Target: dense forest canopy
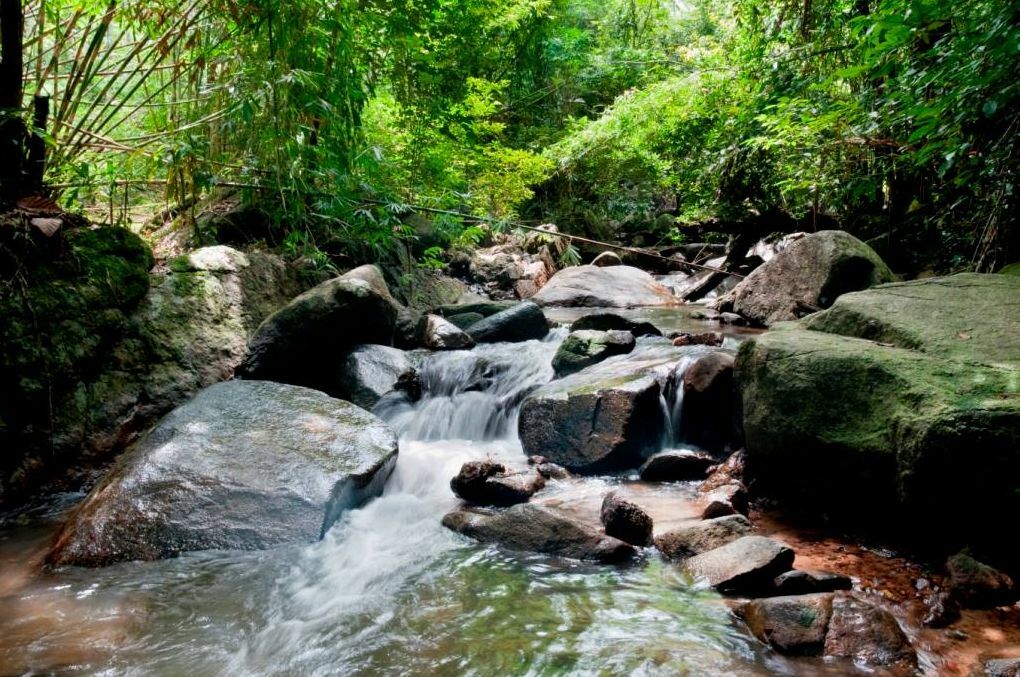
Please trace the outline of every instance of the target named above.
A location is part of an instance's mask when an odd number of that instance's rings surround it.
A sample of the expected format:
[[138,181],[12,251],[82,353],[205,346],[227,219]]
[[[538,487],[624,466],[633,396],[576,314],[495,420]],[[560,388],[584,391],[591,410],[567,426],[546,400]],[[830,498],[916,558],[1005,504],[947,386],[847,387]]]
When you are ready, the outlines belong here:
[[[200,200],[228,187],[272,210],[279,244],[324,262],[341,250],[365,259],[422,234],[409,215],[424,212],[434,233],[416,249],[423,262],[438,265],[444,248],[479,241],[481,224],[552,221],[568,232],[627,242],[632,233],[677,243],[708,222],[722,232],[809,229],[835,223],[874,243],[903,270],[996,269],[1018,255],[1015,197],[1020,6],[1006,0],[788,0],[766,4],[741,0],[369,0],[68,2],[64,0],[4,1],[4,141],[27,159],[34,127],[47,149],[46,184],[66,207],[92,209],[94,219],[123,223],[161,210],[187,220]],[[49,105],[45,131],[39,126],[39,104]]]

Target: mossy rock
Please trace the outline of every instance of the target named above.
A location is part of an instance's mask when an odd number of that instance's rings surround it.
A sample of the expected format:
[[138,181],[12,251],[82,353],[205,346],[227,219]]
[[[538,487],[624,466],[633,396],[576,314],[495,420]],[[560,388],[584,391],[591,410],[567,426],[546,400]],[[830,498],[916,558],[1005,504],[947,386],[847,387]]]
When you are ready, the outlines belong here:
[[995,535],[977,533],[972,515],[1016,514],[1020,501],[1020,336],[1015,309],[1020,299],[1020,280],[998,275],[969,274],[880,287],[842,296],[831,309],[777,328],[741,345],[735,370],[743,401],[745,433],[750,462],[760,488],[790,500],[848,516],[909,525],[913,532],[930,525],[949,539],[968,541],[994,540]]
[[1007,265],[998,271],[999,274],[1016,276],[1020,276],[1020,262],[1016,262]]

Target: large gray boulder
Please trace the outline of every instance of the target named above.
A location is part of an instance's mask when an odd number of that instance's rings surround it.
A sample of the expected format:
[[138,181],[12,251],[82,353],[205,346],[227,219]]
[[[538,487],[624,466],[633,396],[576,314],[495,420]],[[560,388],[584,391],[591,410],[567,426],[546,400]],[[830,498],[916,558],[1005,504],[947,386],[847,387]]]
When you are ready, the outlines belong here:
[[75,511],[61,530],[47,560],[54,565],[103,566],[127,560],[154,560],[205,549],[257,549],[316,540],[346,511],[380,492],[397,459],[397,441],[391,430],[376,417],[349,403],[306,388],[262,381],[231,381],[209,387],[164,418],[147,436],[132,447]]
[[[880,521],[885,526],[896,526],[891,517],[901,518],[900,525],[915,535],[927,524],[942,542],[957,539],[1005,550],[997,524],[970,518],[974,515],[1016,514],[1020,508],[1020,347],[1020,324],[1014,311],[1020,292],[1020,278],[1002,275],[963,274],[888,285],[842,296],[833,307],[794,324],[782,325],[741,345],[734,371],[743,402],[746,446],[757,489],[787,501],[798,502],[848,519]],[[867,487],[867,501],[860,501],[860,487]]]
[[668,288],[658,283],[645,271],[629,266],[600,267],[587,265],[563,269],[555,274],[549,281],[532,299],[541,306],[621,307],[664,306],[677,305],[679,301]]
[[338,351],[359,344],[377,344],[390,345],[393,341],[399,305],[391,295],[380,271],[374,265],[365,265],[310,289],[270,316],[261,324],[250,342],[240,373],[246,378],[270,380],[332,391],[332,370],[325,367],[338,359]]
[[387,346],[377,345],[362,345],[354,348],[344,360],[339,379],[341,397],[365,409],[370,409],[386,394],[400,387],[405,387],[415,380],[417,372],[404,351]]
[[680,350],[667,344],[644,347],[630,354],[603,362],[561,379],[555,380],[535,391],[523,402],[518,423],[518,431],[526,454],[542,456],[574,472],[596,473],[614,469],[638,467],[661,443],[666,423],[660,404],[661,384],[667,380],[681,358]]
[[809,234],[795,241],[769,261],[753,271],[724,298],[716,304],[720,308],[738,313],[759,326],[768,326],[784,320],[793,320],[820,309],[827,308],[842,294],[867,288],[894,280],[888,267],[869,246],[846,232],[833,230]]
[[443,525],[452,530],[486,543],[496,543],[514,550],[545,553],[575,559],[605,562],[619,562],[630,558],[636,553],[633,546],[599,532],[593,528],[548,508],[524,502],[500,512],[482,512],[470,509],[459,509],[447,514],[442,521]]

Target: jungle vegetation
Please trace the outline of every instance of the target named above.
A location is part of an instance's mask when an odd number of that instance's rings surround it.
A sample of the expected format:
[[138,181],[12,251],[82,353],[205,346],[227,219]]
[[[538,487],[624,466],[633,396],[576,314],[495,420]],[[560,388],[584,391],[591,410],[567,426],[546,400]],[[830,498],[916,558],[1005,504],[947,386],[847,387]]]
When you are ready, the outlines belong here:
[[46,194],[95,220],[152,229],[154,224],[187,223],[205,202],[229,189],[269,211],[275,244],[325,262],[340,254],[366,259],[409,241],[425,265],[441,265],[444,248],[480,242],[487,228],[552,221],[567,232],[626,242],[681,242],[689,238],[840,226],[868,240],[906,269],[991,271],[1020,256],[1016,205],[1020,4],[1006,0],[688,0],[138,0],[0,0],[4,44],[0,72],[0,136],[4,158],[2,197],[9,204],[28,194]]

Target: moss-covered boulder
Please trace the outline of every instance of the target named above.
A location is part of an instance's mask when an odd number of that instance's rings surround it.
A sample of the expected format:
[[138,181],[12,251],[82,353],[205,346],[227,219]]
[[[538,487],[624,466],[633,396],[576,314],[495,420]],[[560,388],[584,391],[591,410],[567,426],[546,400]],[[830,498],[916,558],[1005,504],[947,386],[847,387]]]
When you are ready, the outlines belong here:
[[835,513],[861,518],[880,518],[884,525],[907,524],[915,535],[929,528],[945,540],[996,542],[996,520],[974,520],[974,516],[1014,515],[1020,507],[1020,301],[1020,279],[1007,276],[967,274],[882,286],[840,297],[832,308],[795,323],[785,324],[742,345],[736,364],[736,377],[743,401],[746,445],[758,488]]
[[781,321],[794,320],[819,309],[827,308],[842,294],[893,281],[892,273],[876,252],[863,242],[843,231],[832,230],[813,233],[796,240],[772,259],[753,271],[725,297],[717,303],[720,309],[732,310],[759,326],[770,326]]
[[[30,283],[20,292],[3,297],[4,315],[19,321],[3,324],[0,346],[3,356],[2,449],[17,452],[4,455],[0,467],[0,504],[15,498],[48,477],[93,467],[96,462],[125,447],[165,413],[203,387],[230,377],[245,353],[248,338],[263,319],[308,286],[308,276],[276,256],[261,252],[243,253],[225,246],[206,247],[169,262],[168,271],[150,276],[151,256],[139,238],[121,229],[105,228],[68,232],[69,257],[34,262]],[[29,322],[28,306],[42,319]]]
[[564,376],[581,370],[615,355],[626,354],[633,350],[635,343],[634,336],[629,331],[617,330],[602,331],[594,330],[581,330],[570,333],[560,346],[551,362],[556,376]]

